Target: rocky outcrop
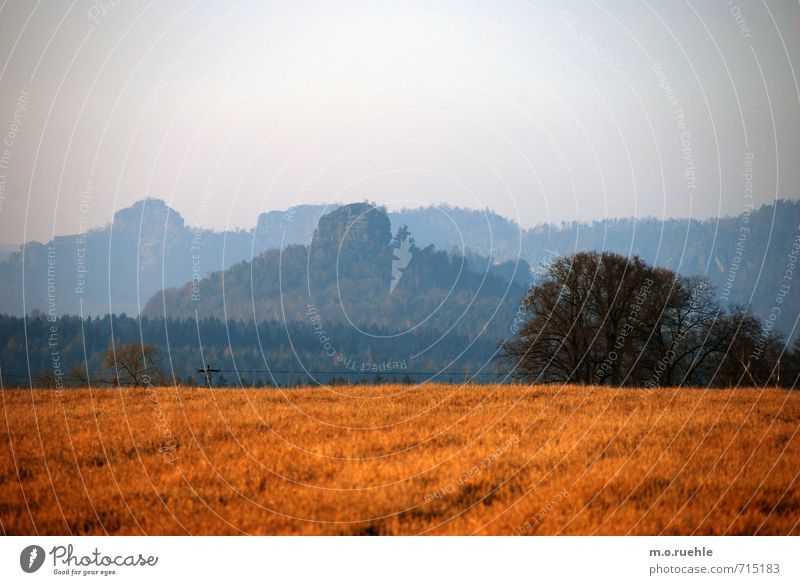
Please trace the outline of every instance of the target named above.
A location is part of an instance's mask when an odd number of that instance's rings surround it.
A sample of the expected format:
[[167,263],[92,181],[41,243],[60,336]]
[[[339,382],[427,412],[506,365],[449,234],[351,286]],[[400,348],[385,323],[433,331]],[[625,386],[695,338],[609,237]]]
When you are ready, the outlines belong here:
[[337,286],[340,291],[351,288],[351,296],[357,296],[357,287],[371,294],[388,294],[392,277],[392,262],[394,258],[390,220],[384,210],[368,203],[356,203],[337,208],[321,217],[314,233],[310,250],[310,275],[312,288],[323,290],[330,286]]
[[337,208],[321,217],[313,238],[313,245],[331,247],[331,245],[338,247],[351,243],[370,248],[378,248],[388,246],[391,240],[391,226],[389,218],[384,210],[367,203],[356,203]]

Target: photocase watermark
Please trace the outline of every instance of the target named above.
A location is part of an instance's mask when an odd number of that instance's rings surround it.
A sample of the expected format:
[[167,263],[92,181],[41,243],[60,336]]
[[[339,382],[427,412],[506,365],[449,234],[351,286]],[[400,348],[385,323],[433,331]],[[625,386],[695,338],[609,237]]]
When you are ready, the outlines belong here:
[[321,316],[316,306],[312,303],[308,303],[307,310],[313,333],[317,338],[323,353],[344,369],[343,373],[349,372],[360,373],[373,373],[377,374],[408,369],[406,359],[396,360],[388,360],[377,362],[359,360],[337,350],[323,324]]
[[65,389],[65,378],[60,350],[60,338],[58,326],[58,315],[56,298],[57,289],[56,285],[57,281],[56,247],[52,244],[47,246],[47,275],[46,286],[47,308],[46,319],[48,323],[47,336],[47,343],[50,356],[50,362],[52,374],[57,396],[61,396]]
[[444,498],[453,493],[457,487],[463,486],[470,480],[488,469],[509,449],[520,442],[518,435],[513,435],[508,439],[495,447],[494,451],[480,462],[459,476],[457,480],[429,493],[424,496],[424,502],[429,503]]
[[726,6],[729,7],[729,13],[734,18],[740,33],[743,37],[749,39],[752,37],[750,29],[740,7],[732,2],[734,0],[724,0]]
[[56,291],[57,274],[56,269],[56,254],[57,250],[55,246],[51,244],[46,247],[47,253],[47,278],[46,282],[47,308],[47,315],[48,321],[55,322],[57,318]]
[[729,300],[730,295],[735,283],[749,236],[751,230],[749,226],[750,218],[752,212],[754,208],[753,199],[752,166],[753,156],[753,152],[745,152],[743,169],[745,205],[740,220],[739,233],[735,249],[734,255],[729,265],[726,279],[723,284],[720,296],[725,301]]
[[[547,249],[545,256],[541,257],[532,270],[532,279],[525,291],[529,291],[536,286],[547,273],[551,264],[559,257],[558,251],[552,251]],[[510,332],[515,335],[519,332],[521,328],[527,321],[527,314],[530,307],[530,301],[529,294],[526,295],[518,306],[510,328]]]
[[570,495],[567,489],[564,489],[552,499],[530,520],[520,525],[513,533],[514,536],[520,536],[533,533],[538,527],[547,515],[560,503]]
[[57,396],[61,396],[65,389],[65,375],[63,370],[62,361],[59,344],[59,334],[57,325],[54,320],[49,326],[48,331],[48,346],[50,353],[52,372]]
[[119,5],[120,0],[95,0],[95,1],[87,13],[88,20],[97,25]]
[[4,203],[7,197],[7,173],[10,167],[13,154],[13,149],[17,136],[21,130],[23,114],[28,108],[29,92],[23,89],[18,95],[15,104],[11,120],[2,141],[2,145],[0,145],[0,212],[2,212]]
[[563,11],[559,13],[556,23],[569,33],[572,39],[583,46],[603,64],[607,69],[615,74],[622,79],[627,79],[631,76],[619,61],[601,51],[593,36],[582,33],[578,30],[579,18],[570,12]]
[[75,239],[76,245],[75,251],[76,269],[76,281],[75,294],[80,295],[85,294],[87,268],[86,263],[88,224],[88,216],[94,195],[94,183],[91,177],[87,179],[84,191],[80,199],[79,208],[78,233]]
[[320,344],[322,350],[327,356],[332,358],[336,356],[338,352],[333,344],[331,339],[328,335],[327,331],[324,329],[322,319],[316,306],[312,303],[308,303],[307,308],[307,314],[311,323],[312,329]]
[[389,360],[375,363],[371,362],[358,361],[352,358],[348,358],[345,354],[340,353],[335,356],[335,360],[343,367],[348,370],[353,372],[374,373],[378,374],[383,373],[402,370],[406,370],[408,367],[405,359],[397,361]]
[[[527,321],[527,313],[530,307],[530,295],[526,293],[526,295],[518,306],[512,323],[510,327],[510,332],[515,335],[519,332],[521,328]],[[529,291],[536,285],[536,281],[534,280],[528,285],[527,290]]]
[[[745,200],[748,200],[752,201],[753,197],[753,183],[752,164],[754,156],[754,152],[746,151],[744,154],[744,159],[742,176],[744,180],[744,189],[743,191]],[[749,207],[752,208],[752,203]]]
[[201,260],[200,251],[202,250],[203,238],[203,225],[208,214],[207,201],[214,197],[213,182],[211,178],[208,177],[203,187],[203,194],[200,201],[198,209],[198,217],[195,225],[192,229],[192,237],[190,245],[191,255],[191,299],[194,303],[200,300],[200,292],[203,275],[201,268]]
[[[751,359],[756,360],[761,358],[765,349],[768,339],[774,330],[776,322],[782,313],[784,303],[792,288],[792,284],[795,270],[800,259],[800,233],[798,233],[793,240],[786,256],[786,262],[783,276],[779,282],[773,304],[763,324],[761,333],[754,344],[754,348],[751,354]],[[800,232],[800,225],[798,225],[798,232]]]
[[[644,388],[652,388],[658,386],[658,381],[676,356],[675,348],[683,341],[688,333],[689,320],[685,320],[680,326],[676,335],[674,336],[668,349],[656,365],[653,376],[644,383]],[[701,294],[709,287],[704,281],[700,281],[694,288],[690,296],[689,312],[695,311]]]
[[610,351],[599,367],[595,375],[595,383],[600,384],[619,357],[618,351],[622,349],[627,341],[627,337],[632,333],[635,327],[632,322],[638,319],[641,309],[649,294],[654,283],[651,278],[647,278],[635,297],[634,302],[627,320],[614,344],[614,349]]
[[241,11],[243,4],[236,4],[227,11],[220,18],[216,18],[211,25],[201,32],[193,37],[189,43],[181,49],[177,57],[167,66],[162,71],[159,80],[147,96],[137,115],[138,120],[143,121],[151,109],[157,103],[168,82],[182,70],[187,60],[201,47],[206,44],[208,40],[215,32],[223,27]]
[[691,133],[688,128],[686,120],[686,114],[671,85],[660,63],[654,63],[652,69],[660,87],[666,98],[669,105],[672,109],[674,120],[679,133],[680,151],[683,163],[683,175],[686,181],[686,188],[689,193],[693,193],[697,187],[697,180],[696,167],[693,155]]
[[153,386],[150,376],[144,375],[142,379],[146,386],[146,391],[151,403],[156,419],[156,427],[163,439],[163,441],[158,449],[166,463],[173,465],[179,458],[177,455],[177,441],[168,424],[166,417],[160,404],[156,390]]

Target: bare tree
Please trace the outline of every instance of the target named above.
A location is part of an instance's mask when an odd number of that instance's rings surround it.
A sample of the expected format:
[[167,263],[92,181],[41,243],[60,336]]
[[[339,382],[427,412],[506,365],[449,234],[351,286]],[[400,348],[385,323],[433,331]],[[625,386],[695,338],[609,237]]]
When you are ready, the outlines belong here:
[[797,389],[800,385],[800,336],[795,338],[793,350],[786,355],[784,362],[785,371],[781,377],[781,382],[784,386]]
[[116,385],[127,383],[136,386],[144,385],[151,380],[161,383],[163,378],[163,374],[157,365],[158,351],[155,346],[146,344],[129,343],[107,349],[102,366],[112,371],[113,381]]
[[598,321],[596,338],[592,344],[593,350],[589,356],[592,361],[595,383],[600,384],[606,382],[616,385],[630,383],[640,354],[641,324],[650,304],[653,284],[653,270],[639,257],[627,258],[619,255],[606,253],[593,255],[596,267],[591,289],[592,309]]
[[727,386],[748,386],[785,385],[790,382],[792,355],[786,355],[784,337],[773,330],[766,330],[748,308],[737,307],[719,321],[722,327],[726,330],[726,334],[720,336],[725,345],[725,349],[715,369],[714,376],[716,383]]
[[588,301],[588,288],[580,285],[578,273],[567,259],[558,259],[549,268],[543,281],[531,287],[523,303],[523,310],[531,318],[521,327],[515,339],[504,342],[501,347],[501,355],[510,368],[510,373],[513,378],[544,382],[573,380],[583,374],[576,369],[578,357],[585,354],[588,349],[584,335],[586,331],[583,321],[582,308]]
[[652,271],[639,257],[629,258],[609,253],[584,252],[555,260],[546,271],[544,279],[530,289],[523,303],[523,308],[530,317],[520,330],[516,338],[501,344],[502,359],[511,367],[511,375],[517,378],[546,382],[555,381],[602,384],[606,382],[619,383],[628,377],[622,371],[635,361],[638,350],[638,338],[632,333],[638,329],[643,301],[642,295],[650,285]]
[[79,365],[77,365],[72,368],[68,374],[67,378],[69,382],[72,386],[80,387],[84,387],[89,385],[89,379],[83,367]]
[[522,305],[529,319],[520,329],[516,337],[501,344],[501,358],[509,368],[512,377],[537,382],[572,382],[586,384],[641,385],[650,386],[716,383],[731,383],[735,377],[747,384],[777,383],[786,376],[781,361],[782,347],[774,335],[764,335],[755,317],[747,311],[722,312],[714,300],[713,292],[705,279],[684,277],[666,269],[650,267],[638,257],[629,258],[609,253],[583,252],[555,260],[547,270],[543,279],[529,290]]
[[642,334],[646,336],[640,367],[648,374],[640,374],[640,378],[646,378],[646,386],[664,385],[668,386],[699,383],[703,367],[724,354],[729,338],[727,330],[720,326],[721,313],[713,298],[713,291],[704,278],[680,276],[666,269],[656,269],[653,273],[653,288],[652,301],[643,313]]

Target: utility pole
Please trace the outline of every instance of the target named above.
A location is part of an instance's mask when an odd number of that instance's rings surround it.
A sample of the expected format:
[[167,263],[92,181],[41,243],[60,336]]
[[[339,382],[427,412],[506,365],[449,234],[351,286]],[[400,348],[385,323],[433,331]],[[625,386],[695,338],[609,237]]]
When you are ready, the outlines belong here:
[[197,370],[198,373],[204,373],[206,380],[206,384],[210,389],[211,385],[211,374],[220,372],[219,369],[212,368],[210,364],[207,364],[205,367]]

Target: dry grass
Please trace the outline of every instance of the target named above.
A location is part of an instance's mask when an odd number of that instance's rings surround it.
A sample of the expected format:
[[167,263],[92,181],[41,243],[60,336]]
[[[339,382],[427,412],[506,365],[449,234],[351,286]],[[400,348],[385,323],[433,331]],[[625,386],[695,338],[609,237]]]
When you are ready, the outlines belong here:
[[79,391],[5,391],[1,393],[4,416],[0,424],[0,523],[5,534],[474,534],[800,534],[800,495],[797,490],[800,467],[800,393],[773,390],[623,390],[573,387],[467,386],[428,385],[289,390],[218,390],[174,388]]

